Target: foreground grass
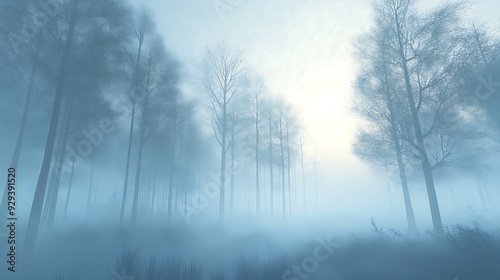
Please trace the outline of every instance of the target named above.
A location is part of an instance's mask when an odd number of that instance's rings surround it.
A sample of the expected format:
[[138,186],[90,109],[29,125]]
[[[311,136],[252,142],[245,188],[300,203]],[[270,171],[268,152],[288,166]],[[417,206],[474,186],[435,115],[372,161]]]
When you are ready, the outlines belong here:
[[[500,231],[485,231],[476,224],[468,226],[458,224],[447,228],[445,239],[436,239],[429,233],[422,234],[418,237],[407,240],[406,235],[391,229],[387,230],[380,228],[373,222],[371,236],[358,237],[353,234],[333,247],[324,244],[331,242],[330,237],[325,237],[309,242],[277,248],[267,248],[276,240],[263,235],[251,242],[246,239],[235,239],[216,230],[201,233],[173,232],[161,236],[163,243],[153,240],[156,248],[149,248],[142,243],[129,242],[133,240],[153,239],[150,236],[142,239],[125,232],[122,240],[114,233],[107,237],[102,235],[100,243],[97,238],[88,232],[80,233],[84,239],[78,237],[78,233],[70,233],[66,239],[57,239],[66,254],[59,252],[43,257],[51,260],[55,256],[61,257],[60,261],[52,264],[59,267],[56,272],[42,263],[46,273],[36,272],[35,268],[26,271],[34,273],[6,279],[41,279],[74,280],[97,279],[136,280],[276,280],[282,279],[297,280],[309,279],[341,280],[463,280],[500,279]],[[294,246],[293,250],[288,250],[290,246]],[[115,238],[115,245],[110,238]],[[82,257],[85,252],[91,253]]]
[[111,277],[127,279],[148,280],[200,280],[204,279],[217,280],[233,280],[322,279],[348,279],[369,280],[392,279],[396,280],[407,279],[423,280],[468,279],[500,279],[500,241],[498,233],[489,233],[476,226],[455,225],[446,229],[446,239],[437,241],[431,234],[426,234],[417,239],[409,240],[402,234],[394,230],[382,230],[373,223],[373,234],[371,238],[358,238],[352,235],[349,241],[343,243],[331,253],[324,249],[320,260],[312,261],[315,257],[315,246],[305,248],[294,256],[285,253],[266,256],[244,252],[239,253],[225,271],[213,271],[208,277],[204,277],[202,264],[193,261],[187,262],[173,255],[161,260],[156,257],[140,257],[136,250],[126,251],[118,257]]

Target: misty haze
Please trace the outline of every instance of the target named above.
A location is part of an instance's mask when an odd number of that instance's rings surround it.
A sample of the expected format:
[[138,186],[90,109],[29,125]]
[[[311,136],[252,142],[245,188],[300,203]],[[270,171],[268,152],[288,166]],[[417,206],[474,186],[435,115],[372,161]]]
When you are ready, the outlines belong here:
[[0,0],[0,280],[203,280],[463,280],[500,279],[500,22],[500,2],[493,0],[468,1],[442,0],[309,0]]

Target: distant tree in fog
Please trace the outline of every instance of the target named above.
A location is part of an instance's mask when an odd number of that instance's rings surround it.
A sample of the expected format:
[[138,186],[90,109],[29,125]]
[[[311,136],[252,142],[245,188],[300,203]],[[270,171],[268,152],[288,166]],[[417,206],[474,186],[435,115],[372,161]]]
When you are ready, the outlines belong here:
[[255,141],[254,145],[255,153],[255,174],[256,208],[256,213],[259,214],[261,206],[260,199],[260,168],[261,140],[261,134],[260,132],[262,124],[262,120],[264,119],[263,107],[266,94],[266,90],[263,78],[258,78],[254,81],[252,81],[252,85],[250,87],[252,98],[253,120],[255,133]]
[[219,217],[221,221],[224,219],[225,207],[226,165],[226,156],[228,147],[230,107],[235,97],[239,94],[244,67],[241,52],[224,43],[214,48],[208,48],[199,70],[199,76],[207,96],[207,101],[210,112],[211,126],[215,137],[220,146],[220,158],[221,162],[220,166],[220,178]]
[[[143,52],[145,37],[150,35],[150,32],[153,27],[153,23],[149,19],[149,14],[143,11],[137,14],[139,15],[137,21],[134,27],[134,31],[135,35],[130,53],[129,79],[130,79],[128,88],[133,96],[126,96],[126,100],[131,102],[132,106],[130,113],[130,121],[128,137],[127,158],[126,158],[123,190],[122,197],[120,215],[120,223],[123,223],[127,198],[129,176],[131,160],[131,154],[134,132],[137,103],[137,95],[141,95],[144,87],[140,80],[140,65]],[[126,94],[130,94],[127,90]]]
[[138,143],[138,160],[136,166],[136,170],[133,201],[132,206],[132,215],[131,222],[133,226],[136,222],[137,216],[138,197],[141,182],[143,151],[144,146],[152,134],[155,133],[160,126],[164,115],[173,109],[172,106],[178,106],[175,101],[180,93],[178,89],[179,74],[178,64],[169,53],[167,53],[163,42],[160,38],[156,38],[151,44],[146,52],[144,62],[140,69],[140,75],[143,87],[140,100],[137,103],[137,124],[139,128]]
[[457,90],[461,96],[459,113],[451,117],[468,123],[473,129],[466,130],[469,136],[461,145],[461,150],[468,155],[473,154],[464,160],[455,163],[455,167],[465,173],[475,177],[477,189],[484,210],[492,209],[491,197],[488,193],[488,187],[491,183],[486,180],[488,173],[493,175],[499,163],[500,141],[500,114],[498,109],[500,105],[500,62],[500,41],[498,37],[490,33],[486,27],[474,25],[467,29],[467,41],[466,54],[467,60],[462,64],[463,74],[458,80]]
[[[235,193],[236,161],[241,154],[241,150],[245,148],[245,144],[248,139],[248,130],[250,127],[250,119],[248,103],[250,102],[248,92],[242,88],[241,93],[236,96],[228,107],[229,114],[228,117],[228,139],[227,143],[229,155],[229,187],[229,212],[232,214],[234,210]],[[240,187],[239,191],[241,191]]]
[[[187,195],[192,183],[186,184],[189,176],[186,172],[192,168],[195,155],[199,153],[199,147],[194,147],[194,144],[199,136],[195,133],[197,132],[196,125],[193,118],[195,114],[195,104],[182,99],[181,96],[176,96],[168,111],[166,122],[167,120],[170,124],[171,136],[171,145],[169,151],[170,158],[169,162],[170,164],[168,190],[167,211],[167,224],[171,223],[173,209],[174,183],[178,185],[178,190],[183,192]],[[186,170],[181,174],[177,174],[179,169]]]
[[285,137],[286,143],[287,173],[288,195],[289,204],[288,202],[289,212],[290,216],[292,212],[292,208],[291,193],[292,193],[291,186],[291,171],[296,172],[296,170],[292,170],[292,163],[296,160],[295,155],[297,151],[298,143],[298,139],[301,128],[298,122],[298,119],[295,111],[291,110],[285,115],[285,130],[286,132]]
[[[291,108],[289,104],[285,101],[283,97],[280,97],[277,101],[275,111],[276,109],[276,116],[274,120],[273,127],[274,125],[273,137],[279,152],[279,167],[281,175],[282,197],[282,211],[283,219],[286,219],[287,206],[286,199],[286,186],[287,186],[285,177],[286,177],[289,164],[289,158],[290,154],[288,149],[289,126],[291,118],[290,114],[291,112]],[[288,176],[289,178],[289,171]]]
[[277,116],[277,112],[275,108],[277,100],[270,95],[266,98],[264,103],[262,107],[262,113],[265,117],[265,121],[266,129],[264,130],[266,134],[261,138],[265,138],[267,142],[267,146],[265,150],[267,155],[266,157],[269,168],[269,180],[270,208],[270,212],[272,216],[274,213],[274,166],[277,165],[277,149],[274,142],[275,128],[274,123]]

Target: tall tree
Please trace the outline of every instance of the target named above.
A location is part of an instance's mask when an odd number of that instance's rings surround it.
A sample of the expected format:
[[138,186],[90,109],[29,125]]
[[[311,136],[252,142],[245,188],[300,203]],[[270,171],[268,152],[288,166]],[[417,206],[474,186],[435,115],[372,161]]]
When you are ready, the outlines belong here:
[[265,111],[264,113],[266,118],[267,126],[267,133],[266,135],[268,143],[267,148],[267,153],[268,155],[267,162],[269,166],[269,174],[270,186],[269,190],[270,196],[270,212],[272,216],[274,213],[274,174],[275,156],[274,141],[273,143],[275,132],[274,134],[275,129],[275,125],[274,125],[276,113],[275,106],[276,101],[271,96],[267,96],[269,97],[265,99],[264,106]]
[[386,32],[372,33],[363,38],[358,46],[360,51],[359,56],[366,68],[358,77],[356,85],[357,93],[362,97],[356,99],[355,111],[371,123],[371,128],[360,132],[355,146],[355,153],[359,156],[372,162],[377,162],[386,168],[396,160],[405,206],[409,234],[413,236],[417,233],[417,228],[412,204],[409,191],[405,167],[406,163],[403,156],[401,138],[399,134],[398,119],[405,117],[398,114],[394,103],[397,96],[397,85],[394,81],[394,75],[389,75],[389,67],[387,59],[388,37]]
[[286,182],[285,177],[287,173],[288,160],[287,147],[287,120],[289,116],[289,112],[290,108],[283,96],[281,96],[277,101],[275,111],[276,109],[276,117],[274,123],[274,132],[273,136],[276,142],[279,149],[279,164],[281,176],[282,192],[282,211],[283,219],[286,219],[287,216],[286,211],[286,186],[287,186]]
[[256,202],[256,213],[259,214],[261,206],[260,205],[260,173],[259,175],[260,167],[260,148],[261,137],[260,128],[263,115],[262,110],[265,91],[265,86],[262,78],[256,80],[252,86],[251,91],[252,97],[253,117],[253,121],[255,133],[255,147],[254,145],[255,153],[255,180]]
[[[56,36],[44,45],[44,50],[52,54],[51,58],[59,56],[57,60],[42,61],[49,72],[55,77],[56,85],[51,114],[49,130],[46,141],[42,165],[39,174],[29,218],[25,243],[25,248],[29,251],[34,248],[39,229],[41,215],[52,158],[57,134],[62,102],[65,95],[68,80],[79,71],[73,71],[82,65],[94,67],[99,67],[97,73],[108,72],[108,67],[99,68],[104,65],[111,66],[111,64],[105,64],[113,58],[111,54],[121,47],[120,42],[128,37],[122,33],[124,27],[128,25],[126,19],[127,11],[123,3],[110,0],[101,1],[89,0],[69,0],[61,3],[59,10],[53,21],[47,24],[47,36]],[[92,82],[106,82],[103,75],[102,79]],[[109,31],[104,27],[109,26]],[[100,44],[95,44],[97,39]]]
[[159,122],[163,119],[163,112],[169,110],[169,105],[176,103],[170,100],[175,100],[179,92],[177,87],[179,78],[178,71],[178,64],[169,53],[166,52],[162,39],[156,38],[151,44],[142,70],[143,84],[144,88],[140,100],[137,104],[139,133],[138,138],[138,160],[136,166],[136,172],[134,188],[134,193],[132,205],[132,211],[131,224],[134,225],[137,219],[138,205],[138,198],[141,181],[143,153],[144,146],[152,134],[157,131]]
[[306,186],[305,174],[304,161],[304,154],[303,150],[304,144],[304,136],[302,133],[299,137],[300,156],[301,164],[301,168],[303,195],[303,200],[304,212],[308,211],[307,210],[307,205]]
[[[20,26],[23,26],[22,18],[33,18],[36,11],[35,3],[31,1],[3,1],[0,5],[0,35],[3,39],[0,44],[0,71],[2,78],[0,81],[0,87],[6,92],[16,92],[16,95],[21,94],[26,96],[21,107],[22,109],[17,136],[10,164],[12,166],[18,166],[28,121],[28,117],[32,106],[37,80],[39,80],[40,64],[40,59],[43,54],[40,49],[43,39],[41,35],[34,34],[31,39],[21,38],[16,33]],[[6,185],[2,194],[2,199],[0,203],[1,209],[7,209],[7,195],[8,189]],[[24,39],[22,45],[15,44],[15,42],[22,43],[12,38]],[[6,216],[5,210],[0,216],[3,220]],[[23,34],[28,31],[23,29]],[[2,96],[6,100],[6,96]]]
[[144,12],[139,14],[139,18],[135,28],[135,36],[137,40],[137,45],[133,60],[134,61],[130,77],[132,81],[132,88],[133,96],[129,99],[132,104],[132,107],[130,115],[130,122],[128,140],[127,156],[125,165],[125,171],[120,216],[120,223],[123,224],[128,190],[128,183],[131,159],[131,153],[133,141],[135,123],[137,102],[137,98],[136,94],[140,95],[144,89],[144,85],[141,84],[140,77],[140,66],[146,32],[150,31],[152,23],[148,19],[148,15]]
[[[404,105],[400,116],[404,116],[400,136],[415,152],[416,156],[419,160],[423,171],[429,202],[435,236],[443,236],[443,230],[439,206],[432,171],[432,166],[429,154],[429,145],[425,139],[431,135],[437,135],[440,128],[445,127],[443,115],[448,111],[453,109],[454,94],[449,85],[457,75],[456,67],[459,62],[462,33],[459,16],[461,8],[460,4],[446,4],[438,7],[426,14],[420,13],[416,7],[416,0],[384,0],[374,4],[376,23],[374,29],[376,34],[385,34],[387,39],[387,48],[386,59],[391,68],[401,79],[393,88],[402,93],[405,102],[397,105]],[[449,157],[449,153],[443,153],[443,158]]]
[[212,123],[211,124],[213,131],[215,137],[220,146],[220,178],[219,217],[222,222],[224,220],[225,206],[226,156],[228,148],[229,106],[238,93],[244,69],[243,62],[240,52],[224,43],[214,48],[208,49],[199,71],[200,76],[203,86],[206,91]]

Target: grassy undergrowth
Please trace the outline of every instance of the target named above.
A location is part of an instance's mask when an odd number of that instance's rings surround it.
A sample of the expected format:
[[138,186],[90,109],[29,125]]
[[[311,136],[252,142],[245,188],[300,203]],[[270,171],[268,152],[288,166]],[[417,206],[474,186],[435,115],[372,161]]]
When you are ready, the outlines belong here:
[[[500,279],[500,231],[491,233],[483,230],[477,225],[472,226],[456,225],[446,228],[445,239],[437,239],[428,232],[417,238],[407,240],[406,235],[392,229],[385,230],[372,223],[373,231],[371,238],[358,238],[353,235],[330,255],[324,262],[319,262],[316,268],[310,272],[303,269],[308,265],[306,259],[314,254],[312,248],[306,248],[296,256],[280,254],[264,258],[257,254],[240,253],[235,258],[233,263],[228,265],[227,271],[216,271],[211,273],[209,277],[203,278],[202,264],[194,262],[186,262],[174,256],[161,260],[154,257],[139,257],[136,251],[127,251],[117,259],[115,270],[120,270],[138,280],[199,280],[204,279],[215,280],[233,280],[324,279],[332,280],[340,279],[375,280],[386,279],[431,280]],[[298,267],[302,266],[301,273],[293,273],[293,265]],[[285,275],[288,269],[291,273]]]
[[[115,260],[104,257],[112,266],[104,265],[92,280],[104,279],[129,280],[295,280],[313,279],[338,280],[491,280],[500,279],[500,230],[484,230],[478,224],[466,225],[459,224],[445,228],[445,238],[438,239],[428,232],[409,239],[406,234],[393,229],[382,229],[372,222],[372,235],[361,237],[352,234],[330,252],[317,241],[302,244],[294,253],[277,250],[265,252],[261,249],[243,250],[237,248],[236,242],[226,248],[217,249],[229,242],[222,242],[210,247],[209,254],[189,259],[176,247],[172,252],[161,254],[165,251],[159,247],[154,251],[148,251],[139,245],[133,245],[132,249],[118,252]],[[55,280],[86,280],[83,272],[88,269],[96,269],[96,267],[79,267],[75,271],[72,267],[72,274],[58,273]],[[195,242],[210,242],[214,234],[205,232],[196,239],[190,235],[191,243],[186,241],[183,248],[196,247]],[[223,254],[230,254],[230,258],[224,258],[223,265],[217,267],[210,265],[214,259],[220,259]],[[322,259],[318,260],[318,249]],[[179,250],[179,254],[171,253]],[[53,273],[50,279],[54,279]]]

